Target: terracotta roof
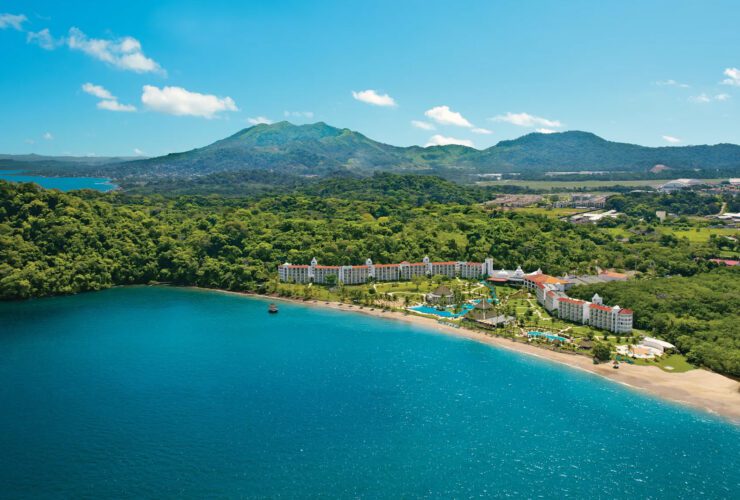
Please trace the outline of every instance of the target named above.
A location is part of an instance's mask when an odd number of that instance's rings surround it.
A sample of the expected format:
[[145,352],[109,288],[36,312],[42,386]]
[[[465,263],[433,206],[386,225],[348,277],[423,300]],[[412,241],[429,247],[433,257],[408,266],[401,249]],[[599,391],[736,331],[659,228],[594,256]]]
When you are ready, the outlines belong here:
[[613,309],[610,307],[598,304],[593,304],[593,303],[589,305],[591,309],[596,309],[609,312]]
[[504,283],[508,281],[508,278],[502,278],[491,277],[487,278],[487,281],[494,282]]
[[567,297],[561,297],[557,300],[560,302],[564,302],[576,304],[582,304],[585,302],[583,301],[578,299],[574,299]]
[[311,266],[305,265],[289,265],[288,268],[308,268]]
[[740,265],[740,261],[738,260],[722,259],[708,259],[714,263],[723,264],[727,266],[736,266]]
[[600,273],[600,276],[604,276],[617,279],[626,279],[629,277],[625,274],[612,271],[604,271]]
[[430,264],[435,265],[455,265],[458,263],[454,261],[447,261],[445,262],[433,262]]
[[465,265],[469,265],[480,266],[484,264],[480,262],[463,262],[460,264]]
[[396,268],[400,265],[398,264],[375,264],[374,267],[377,268],[383,268],[396,267]]
[[409,266],[417,266],[415,267],[421,266],[425,266],[428,264],[422,263],[405,263]]
[[318,265],[317,264],[316,269],[339,269],[339,266],[322,266]]
[[534,283],[551,284],[567,284],[567,281],[544,274],[540,274],[538,275],[529,275],[524,279],[526,279]]
[[619,314],[633,314],[633,311],[629,309],[621,309],[619,312]]
[[354,265],[350,267],[353,269],[357,269],[368,268],[368,266],[366,265]]

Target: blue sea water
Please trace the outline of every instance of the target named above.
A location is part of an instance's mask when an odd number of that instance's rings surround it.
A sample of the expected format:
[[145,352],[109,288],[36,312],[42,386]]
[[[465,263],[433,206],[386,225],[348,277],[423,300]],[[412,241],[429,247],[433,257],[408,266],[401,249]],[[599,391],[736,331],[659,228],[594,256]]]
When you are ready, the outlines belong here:
[[82,189],[91,189],[106,192],[115,189],[117,186],[111,183],[110,179],[104,178],[80,177],[50,177],[24,174],[20,171],[4,170],[0,170],[0,179],[15,182],[33,182],[47,189],[58,189],[62,191],[68,191]]
[[267,315],[267,301],[206,291],[137,286],[67,297],[0,304],[0,498],[319,497],[466,497],[479,496],[611,498],[738,498],[740,494],[740,428],[712,416],[645,396],[586,373],[469,341],[437,334],[409,324],[309,306],[280,303],[279,315]]

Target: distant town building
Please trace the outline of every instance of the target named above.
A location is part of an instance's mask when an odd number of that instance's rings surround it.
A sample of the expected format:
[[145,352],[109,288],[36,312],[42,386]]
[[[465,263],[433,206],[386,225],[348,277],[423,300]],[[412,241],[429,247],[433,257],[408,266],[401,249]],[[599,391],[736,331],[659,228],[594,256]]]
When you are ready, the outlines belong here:
[[657,187],[658,191],[668,193],[688,188],[699,185],[704,184],[704,181],[693,179],[682,178],[680,179],[672,180]]
[[570,219],[571,222],[578,224],[597,223],[606,218],[616,218],[623,215],[615,210],[610,210],[603,212],[592,212],[581,214],[573,215]]
[[507,195],[499,196],[493,200],[489,201],[484,204],[487,206],[514,207],[524,207],[531,206],[543,200],[543,196],[539,195],[529,195],[526,194],[522,195]]

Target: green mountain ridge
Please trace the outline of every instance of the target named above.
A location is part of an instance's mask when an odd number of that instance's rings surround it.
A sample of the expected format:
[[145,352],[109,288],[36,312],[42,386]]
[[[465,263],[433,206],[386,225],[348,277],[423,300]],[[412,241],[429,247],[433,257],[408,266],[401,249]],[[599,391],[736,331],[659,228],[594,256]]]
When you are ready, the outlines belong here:
[[58,175],[60,170],[110,177],[126,182],[147,182],[158,179],[189,179],[221,173],[264,171],[278,176],[294,176],[308,178],[346,176],[366,177],[378,172],[434,174],[460,182],[468,182],[485,173],[543,173],[547,171],[567,171],[590,170],[644,173],[658,163],[679,171],[698,170],[710,174],[737,175],[740,171],[740,146],[732,144],[689,146],[650,147],[608,141],[589,132],[571,131],[549,134],[531,133],[513,140],[506,140],[484,150],[456,145],[424,147],[417,146],[405,147],[394,146],[375,141],[360,133],[346,128],[337,128],[322,122],[304,125],[295,125],[284,121],[279,123],[254,125],[204,147],[159,157],[103,163],[75,162],[60,167],[46,166],[49,172]]

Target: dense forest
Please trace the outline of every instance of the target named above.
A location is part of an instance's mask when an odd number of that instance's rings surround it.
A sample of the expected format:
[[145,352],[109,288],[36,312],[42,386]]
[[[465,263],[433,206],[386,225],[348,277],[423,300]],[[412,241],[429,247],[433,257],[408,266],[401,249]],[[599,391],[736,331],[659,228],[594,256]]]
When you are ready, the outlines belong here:
[[578,287],[571,290],[570,295],[588,300],[595,292],[601,295],[607,303],[635,309],[636,327],[653,331],[657,335],[675,344],[690,362],[708,367],[716,371],[740,377],[740,271],[730,268],[720,268],[710,272],[697,274],[690,277],[671,277],[636,280]]
[[[627,241],[599,227],[576,225],[553,218],[509,211],[489,211],[477,202],[487,193],[423,177],[400,178],[384,173],[370,190],[360,181],[315,184],[306,188],[307,192],[247,198],[224,197],[141,195],[87,191],[64,193],[30,184],[0,183],[0,299],[19,299],[100,289],[116,285],[160,282],[235,290],[264,291],[276,274],[276,267],[281,262],[306,263],[315,256],[324,264],[357,264],[369,257],[378,263],[419,260],[426,255],[435,260],[481,260],[491,255],[497,267],[510,269],[520,265],[527,271],[539,268],[550,274],[593,273],[600,267],[639,271],[644,277],[687,276],[686,283],[694,283],[717,266],[707,260],[717,254],[716,239],[704,244],[664,235],[636,234]],[[725,373],[736,373],[736,358],[725,357],[706,339],[729,336],[738,307],[728,309],[703,328],[671,309],[684,303],[667,297],[664,316],[666,324],[680,324],[685,336],[674,339],[683,351],[692,353],[692,359]],[[667,280],[641,280],[627,283],[635,297],[611,296],[612,288],[598,289],[608,301],[635,308],[638,326],[664,331],[653,319],[652,303],[636,295],[664,283],[684,283]],[[712,271],[717,283],[729,284],[706,292],[706,300],[737,306],[737,281],[732,289],[732,271]]]

